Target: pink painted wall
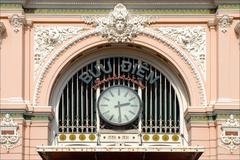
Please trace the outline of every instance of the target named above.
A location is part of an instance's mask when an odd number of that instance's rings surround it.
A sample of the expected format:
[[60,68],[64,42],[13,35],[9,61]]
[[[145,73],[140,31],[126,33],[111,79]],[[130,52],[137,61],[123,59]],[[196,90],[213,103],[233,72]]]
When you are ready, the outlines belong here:
[[[1,112],[17,112],[35,115],[44,114],[48,116],[54,114],[48,103],[52,87],[56,79],[62,68],[77,55],[91,47],[108,42],[99,36],[92,36],[78,42],[69,48],[49,67],[39,90],[39,97],[37,97],[37,104],[33,106],[36,84],[40,81],[38,76],[34,81],[34,56],[33,49],[34,27],[38,25],[44,25],[48,26],[55,25],[75,25],[75,23],[81,24],[87,26],[81,18],[72,16],[60,18],[52,16],[46,16],[22,15],[22,11],[0,11],[0,21],[4,24],[6,31],[1,35],[0,54],[0,85],[1,89],[0,96]],[[140,36],[133,40],[134,43],[154,50],[167,59],[177,68],[185,81],[191,97],[191,104],[185,112],[186,117],[196,114],[205,116],[214,114],[219,111],[230,111],[239,109],[240,85],[240,47],[239,39],[234,31],[234,29],[240,18],[239,14],[225,11],[221,11],[216,15],[203,16],[197,15],[193,18],[190,16],[167,16],[159,19],[152,27],[165,26],[163,25],[180,26],[184,25],[191,26],[205,26],[207,35],[206,80],[204,82],[205,90],[207,97],[207,103],[205,107],[200,104],[200,91],[193,74],[186,63],[176,53],[176,52],[157,40],[147,36]],[[206,148],[204,153],[200,159],[205,160],[237,160],[240,154],[238,149],[232,153],[221,145],[221,125],[226,119],[218,120],[212,121],[206,121],[202,120],[194,121],[189,121],[188,125],[189,141],[189,145],[200,145]],[[21,137],[17,146],[8,152],[4,149],[0,147],[1,160],[11,159],[41,159],[36,150],[36,145],[47,145],[49,140],[48,132],[49,130],[49,120],[26,120],[22,118],[16,118],[15,120],[19,125],[19,130]],[[16,14],[24,17],[28,22],[32,21],[32,25],[25,25],[20,27],[18,33],[14,32],[14,28],[9,22],[9,16]],[[225,14],[233,18],[230,25],[226,27],[227,31],[223,33],[218,23],[209,24]],[[169,45],[179,46],[173,43]],[[64,46],[67,42],[58,47]],[[58,48],[54,50],[56,52]]]

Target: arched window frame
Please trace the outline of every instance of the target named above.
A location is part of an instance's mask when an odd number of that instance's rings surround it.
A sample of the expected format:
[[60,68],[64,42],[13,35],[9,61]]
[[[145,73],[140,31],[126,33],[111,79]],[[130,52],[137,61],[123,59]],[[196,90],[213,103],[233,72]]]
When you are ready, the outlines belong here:
[[[188,136],[184,118],[184,113],[186,109],[190,102],[191,101],[187,98],[189,97],[186,89],[180,77],[177,77],[177,72],[173,73],[174,68],[172,66],[168,66],[161,58],[154,55],[152,55],[146,54],[146,51],[142,52],[138,50],[125,49],[124,48],[122,52],[121,49],[117,48],[117,49],[110,50],[106,50],[98,51],[98,52],[85,57],[81,59],[76,63],[69,64],[67,68],[61,73],[63,73],[60,77],[56,82],[55,84],[56,84],[52,90],[53,91],[51,95],[50,102],[49,100],[50,105],[54,106],[55,116],[55,118],[52,123],[52,142],[55,143],[56,139],[56,135],[58,128],[57,129],[58,119],[58,109],[55,107],[59,105],[58,104],[61,96],[61,94],[64,88],[73,75],[80,69],[89,64],[93,62],[97,59],[100,59],[109,57],[115,57],[124,56],[137,59],[142,59],[150,64],[163,73],[165,76],[171,83],[178,97],[180,109],[180,122],[184,122],[185,123],[180,123],[180,134],[184,134],[184,139],[188,139]],[[182,145],[187,145],[186,140],[182,140]],[[159,63],[159,61],[161,61],[164,63]]]

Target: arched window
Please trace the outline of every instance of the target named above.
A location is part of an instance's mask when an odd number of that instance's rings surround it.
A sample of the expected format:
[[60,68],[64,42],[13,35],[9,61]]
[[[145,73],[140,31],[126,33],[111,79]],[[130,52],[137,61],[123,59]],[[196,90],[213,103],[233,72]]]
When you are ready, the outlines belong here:
[[[121,133],[126,133],[123,131],[133,131],[135,130],[143,135],[175,135],[176,141],[179,141],[180,136],[176,138],[176,135],[180,135],[180,106],[179,97],[174,85],[161,70],[157,69],[148,62],[141,58],[136,58],[125,56],[113,56],[95,60],[78,70],[72,77],[68,77],[68,81],[60,94],[57,109],[57,119],[58,135],[62,135],[75,134],[79,135],[86,134],[96,135],[105,130],[110,131],[115,131]],[[131,89],[140,97],[141,105],[140,113],[136,119],[130,123],[125,124],[127,125],[116,126],[110,123],[99,116],[98,104],[97,102],[99,97],[104,91],[113,86],[125,86]],[[147,141],[148,137],[142,137],[143,140]],[[124,115],[127,120],[129,118],[125,115]],[[165,137],[167,140],[169,137]]]

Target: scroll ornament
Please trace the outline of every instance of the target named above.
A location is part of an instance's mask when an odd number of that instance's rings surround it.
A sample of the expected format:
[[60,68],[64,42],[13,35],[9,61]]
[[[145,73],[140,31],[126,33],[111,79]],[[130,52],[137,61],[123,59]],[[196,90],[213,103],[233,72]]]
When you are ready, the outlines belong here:
[[5,149],[9,152],[9,150],[17,146],[18,141],[19,142],[20,137],[19,130],[18,132],[19,125],[15,122],[14,122],[13,118],[10,117],[10,113],[9,115],[8,112],[2,120],[0,124],[0,141],[1,147]]
[[240,143],[240,135],[239,126],[240,128],[239,121],[236,119],[235,119],[233,115],[230,115],[229,120],[228,118],[224,124],[222,124],[221,130],[222,128],[221,141],[224,147],[228,149],[232,152],[239,147]]
[[119,43],[128,42],[132,40],[133,38],[137,37],[137,35],[141,33],[142,29],[146,26],[147,22],[147,18],[142,16],[135,16],[131,15],[123,4],[120,3],[115,6],[113,11],[107,16],[103,17],[95,17],[85,20],[89,23],[95,25],[99,33],[102,37],[107,39],[109,41],[115,43]]

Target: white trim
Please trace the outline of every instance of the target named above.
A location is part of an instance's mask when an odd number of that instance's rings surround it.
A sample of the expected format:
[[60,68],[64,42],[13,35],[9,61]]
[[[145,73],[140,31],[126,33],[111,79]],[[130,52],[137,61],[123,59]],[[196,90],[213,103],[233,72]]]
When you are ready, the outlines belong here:
[[[205,87],[203,77],[202,77],[194,63],[188,57],[188,56],[175,45],[171,44],[167,39],[160,35],[155,31],[152,30],[148,28],[141,30],[140,32],[144,34],[160,41],[165,44],[171,49],[177,52],[177,53],[185,62],[191,69],[193,72],[195,76],[194,77],[196,80],[199,86],[200,97],[201,101],[201,105],[205,106],[207,102],[207,99]],[[100,33],[98,29],[94,29],[80,34],[71,41],[67,43],[55,52],[54,52],[52,56],[40,72],[38,79],[36,79],[36,84],[34,92],[33,101],[33,106],[37,105],[37,101],[39,97],[42,85],[42,83],[48,71],[51,66],[62,53],[67,49],[76,43],[81,40]]]
[[37,152],[77,152],[75,151],[80,152],[204,152],[204,147],[200,146],[146,146],[101,146],[58,146],[37,146]]
[[[186,111],[188,104],[189,106],[190,101],[188,97],[187,91],[184,86],[179,80],[167,66],[166,64],[159,63],[160,61],[154,56],[149,56],[150,52],[149,54],[141,52],[140,50],[124,48],[110,48],[112,49],[107,49],[99,51],[99,50],[94,52],[88,56],[84,58],[79,60],[76,64],[71,65],[71,68],[68,69],[63,75],[64,76],[59,77],[59,82],[58,80],[57,85],[52,88],[53,91],[50,97],[49,105],[54,106],[56,120],[55,125],[53,124],[56,133],[57,131],[58,133],[56,125],[57,127],[58,121],[57,123],[58,117],[58,109],[55,107],[59,104],[61,94],[64,88],[68,82],[72,77],[74,75],[82,68],[87,65],[97,60],[98,59],[107,58],[110,54],[112,58],[113,57],[126,56],[130,58],[141,59],[150,64],[161,72],[168,79],[175,91],[177,95],[179,101],[180,111],[180,122],[185,122],[184,117],[184,112]],[[185,123],[180,123],[180,134],[184,134],[186,139],[188,139],[188,135],[186,125]],[[188,145],[184,140],[182,145]]]

